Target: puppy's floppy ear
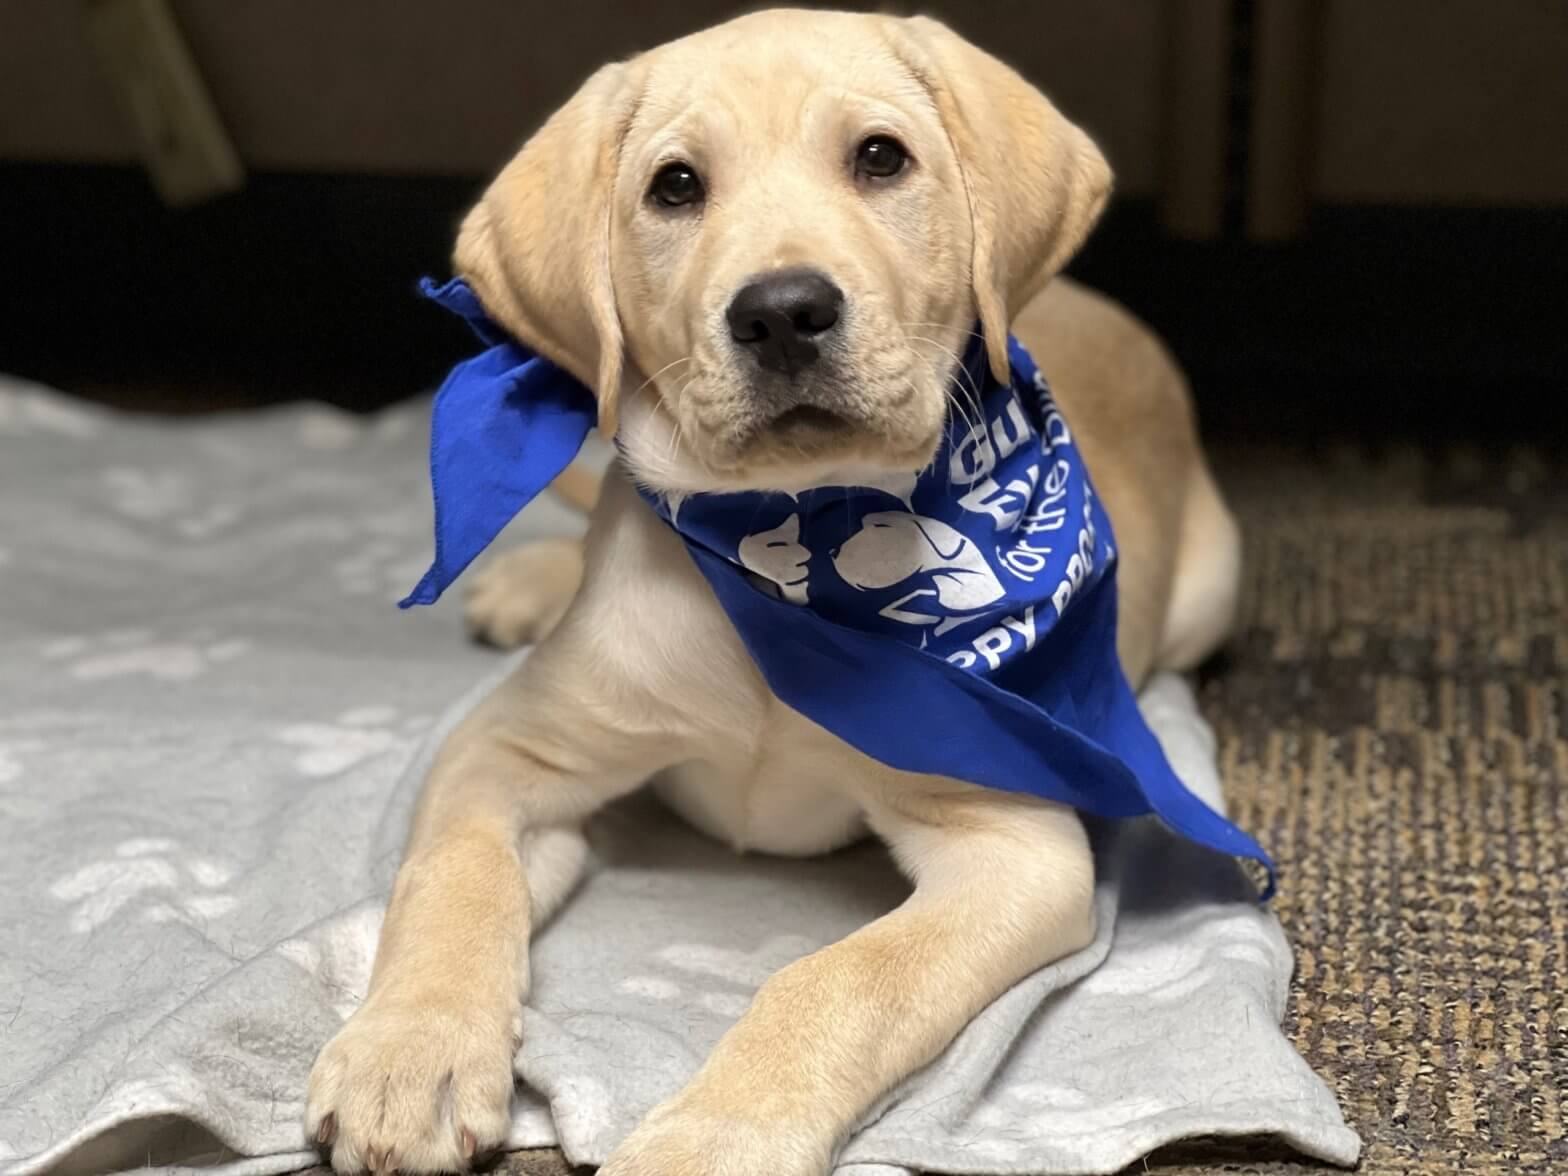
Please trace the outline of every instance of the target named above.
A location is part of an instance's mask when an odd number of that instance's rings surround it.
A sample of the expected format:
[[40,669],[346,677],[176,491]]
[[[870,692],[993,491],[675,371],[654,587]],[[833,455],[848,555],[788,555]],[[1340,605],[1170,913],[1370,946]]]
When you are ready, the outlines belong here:
[[943,120],[963,176],[973,224],[973,288],[991,368],[1000,381],[1008,378],[1007,336],[1012,318],[1072,256],[1102,212],[1113,184],[1110,168],[1096,145],[1017,72],[929,17],[894,20],[894,48],[930,93]]
[[614,433],[624,351],[610,268],[610,203],[621,145],[635,105],[630,64],[612,64],[597,71],[567,104],[554,114],[497,176],[461,225],[454,256],[455,271],[470,283],[488,313],[510,332],[598,392],[600,426],[607,436]]

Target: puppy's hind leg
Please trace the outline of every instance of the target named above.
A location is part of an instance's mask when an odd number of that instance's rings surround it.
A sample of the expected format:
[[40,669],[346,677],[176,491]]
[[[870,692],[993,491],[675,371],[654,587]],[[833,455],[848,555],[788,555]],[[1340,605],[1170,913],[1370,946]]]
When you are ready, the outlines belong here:
[[555,629],[578,591],[583,576],[584,556],[582,540],[572,538],[552,538],[531,542],[495,557],[477,573],[465,601],[465,620],[473,637],[504,649],[539,641]]
[[[465,601],[465,620],[473,637],[503,649],[540,641],[555,629],[580,587],[584,570],[583,541],[573,538],[551,538],[532,542],[491,559],[475,576]],[[591,514],[602,489],[603,473],[581,459],[565,469],[551,485],[551,492],[569,506]]]
[[588,845],[581,826],[550,827],[527,830],[520,839],[519,851],[530,901],[530,924],[536,930],[557,910],[581,877],[587,861]]
[[1157,668],[1185,671],[1194,668],[1220,647],[1232,630],[1238,605],[1242,567],[1242,542],[1240,530],[1202,459],[1191,472],[1181,519],[1180,536],[1175,556],[1174,579],[1156,660]]

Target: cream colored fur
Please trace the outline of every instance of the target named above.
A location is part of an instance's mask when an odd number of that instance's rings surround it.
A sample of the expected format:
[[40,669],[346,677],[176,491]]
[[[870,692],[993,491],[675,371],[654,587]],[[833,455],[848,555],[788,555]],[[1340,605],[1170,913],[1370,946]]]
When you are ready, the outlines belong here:
[[[905,475],[928,462],[947,411],[949,376],[977,315],[998,368],[1009,323],[1043,365],[1114,522],[1120,553],[1120,656],[1134,683],[1159,666],[1191,666],[1223,639],[1233,610],[1240,554],[1237,533],[1201,458],[1184,381],[1159,343],[1122,309],[1054,274],[1093,225],[1111,176],[1096,147],[1019,76],[932,21],[828,13],[768,12],[746,17],[602,70],[509,163],[462,227],[456,263],[497,319],[597,389],[604,428],[618,432],[630,474],[662,489],[777,488]],[[811,855],[872,832],[886,841],[914,888],[899,909],[773,976],[685,1090],[654,1111],[608,1161],[606,1176],[821,1176],[848,1130],[897,1082],[936,1056],[975,1013],[1025,974],[1082,946],[1092,937],[1093,861],[1077,814],[1040,800],[887,769],[774,700],[684,548],[617,472],[598,498],[586,544],[546,543],[502,556],[477,578],[468,609],[473,629],[503,644],[544,638],[520,670],[449,737],[428,780],[393,893],[366,1002],[322,1052],[312,1075],[306,1126],[340,1172],[457,1170],[505,1137],[530,932],[569,893],[584,860],[578,826],[600,806],[654,778],[662,797],[701,829],[746,850]],[[722,308],[750,276],[783,265],[814,265],[844,288],[839,428],[770,426],[766,391],[724,330]],[[871,133],[896,135],[915,159],[907,174],[873,187],[850,174],[856,144]],[[658,209],[645,197],[651,176],[672,157],[696,166],[708,186],[701,210]],[[594,491],[574,474],[569,495],[586,502]]]

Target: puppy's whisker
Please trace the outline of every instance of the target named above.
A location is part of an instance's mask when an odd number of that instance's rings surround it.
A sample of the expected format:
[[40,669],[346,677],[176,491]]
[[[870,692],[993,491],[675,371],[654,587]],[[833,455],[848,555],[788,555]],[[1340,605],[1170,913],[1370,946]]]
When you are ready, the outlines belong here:
[[[900,322],[900,327],[906,330],[913,328],[935,328],[941,330],[953,329],[951,324],[935,322],[912,321],[910,322]],[[971,329],[961,331],[961,337],[979,339],[983,340],[984,336],[981,332]]]
[[680,364],[691,363],[693,356],[687,355],[676,359],[665,365],[646,379],[634,390],[633,396],[650,387],[661,375]]
[[[665,462],[672,467],[676,464],[677,450],[683,447],[704,472],[712,472],[707,458],[696,447],[687,443],[687,439],[679,417],[671,410],[667,415],[672,427],[667,440]],[[683,398],[700,373],[693,373],[685,379],[675,393],[674,399],[678,400]]]
[[[944,398],[964,426],[966,436],[981,430],[984,417],[984,411],[977,391],[971,383],[967,384],[962,380],[955,379],[944,387]],[[948,486],[952,486],[952,467],[950,463],[944,472]],[[948,351],[935,341],[918,337],[913,337],[938,347],[949,355]]]
[[[979,416],[983,417],[983,412],[980,408],[980,398],[979,391],[960,355],[938,341],[911,331],[915,327],[934,327],[944,329],[949,329],[946,324],[914,321],[902,324],[908,337],[913,341],[926,343],[936,348],[953,361],[954,369],[954,378],[961,388],[967,385],[966,389]],[[978,331],[965,330],[962,336],[984,340]]]
[[[673,469],[674,465],[675,448],[679,427],[679,421],[666,405],[666,410],[663,415],[674,428],[667,439],[665,450],[661,458],[662,463],[665,470]],[[688,355],[671,362],[643,381],[634,392],[634,396],[647,390],[658,400],[658,389],[653,386],[656,379],[665,372],[680,364],[690,362],[692,357]],[[691,375],[687,382],[695,378]],[[653,411],[657,413],[657,406]]]
[[[965,403],[953,389],[947,389],[944,393],[946,400],[964,424],[966,433],[974,431],[977,426],[977,419],[971,416]],[[978,407],[971,404],[967,407]]]
[[[974,428],[974,423],[969,417],[962,403],[957,400],[949,390],[944,395],[948,403],[964,422],[968,432],[972,432]],[[917,477],[922,477],[928,472],[935,468],[937,461],[937,452],[933,452],[932,456],[925,465],[917,473]],[[918,390],[912,381],[906,377],[905,383],[912,393],[918,395]],[[949,464],[946,473],[949,486],[951,486],[951,464]]]
[[956,375],[952,383],[957,385],[957,390],[966,397],[970,408],[974,409],[974,417],[970,417],[950,387],[944,390],[947,400],[958,412],[969,431],[973,431],[984,417],[979,390],[955,354],[939,342],[924,336],[910,334],[909,338],[914,342],[927,343],[954,361]]
[[[654,379],[678,364],[691,361],[692,357],[686,356],[667,365],[637,387],[632,394],[632,398],[647,390],[655,398],[654,415],[666,424],[666,435],[662,445],[652,440],[646,448],[638,447],[638,460],[645,466],[644,473],[655,478],[671,478],[677,468],[677,450],[685,438],[679,418],[659,396],[657,389],[652,387]],[[685,390],[698,376],[694,373],[676,390],[673,398],[678,400]],[[700,456],[692,454],[699,465],[706,466]]]
[[[664,460],[668,466],[673,466],[679,449],[683,440],[681,423],[678,417],[672,412],[666,413],[670,426],[666,440]],[[684,387],[677,393],[677,399],[684,391]]]
[[938,341],[918,334],[908,334],[911,341],[925,343],[933,347],[952,361],[954,368],[954,379],[962,386],[966,386],[978,405],[979,389],[965,367],[961,357],[950,348]]
[[[961,402],[949,392],[947,399],[964,423],[967,435],[972,434],[977,427],[974,421],[970,419]],[[950,489],[952,484],[952,466],[950,462],[945,471],[945,476]]]

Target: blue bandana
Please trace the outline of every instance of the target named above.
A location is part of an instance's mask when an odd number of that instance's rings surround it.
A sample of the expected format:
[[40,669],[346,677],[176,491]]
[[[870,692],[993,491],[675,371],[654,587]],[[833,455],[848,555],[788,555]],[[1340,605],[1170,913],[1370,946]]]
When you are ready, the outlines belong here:
[[[998,789],[1033,794],[1109,819],[1152,814],[1197,844],[1263,864],[1273,890],[1273,864],[1256,842],[1182,785],[1142,717],[1116,654],[1115,552],[1110,522],[1042,375],[1017,340],[1010,340],[1011,381],[991,377],[980,345],[972,348],[956,378],[962,385],[936,460],[922,473],[876,486],[822,487],[800,493],[750,492],[668,496],[642,489],[643,497],[680,536],[776,696],[872,758],[900,770],[943,775]],[[423,293],[467,320],[489,349],[453,369],[435,399],[430,456],[436,516],[435,563],[401,606],[432,603],[513,517],[572,461],[596,419],[594,396],[568,373],[520,346],[490,321],[471,290],[459,279],[438,287],[426,280]]]

